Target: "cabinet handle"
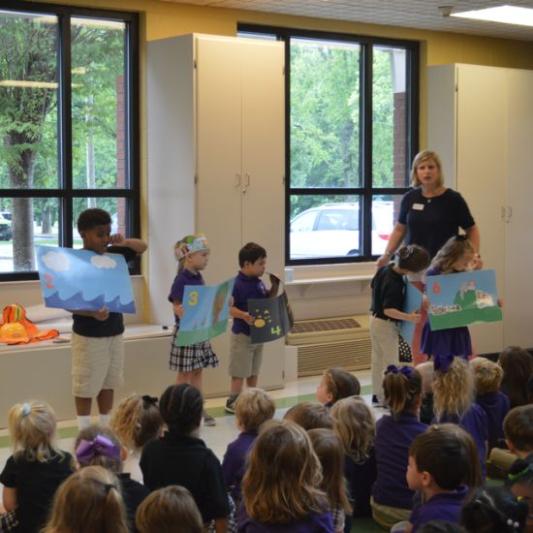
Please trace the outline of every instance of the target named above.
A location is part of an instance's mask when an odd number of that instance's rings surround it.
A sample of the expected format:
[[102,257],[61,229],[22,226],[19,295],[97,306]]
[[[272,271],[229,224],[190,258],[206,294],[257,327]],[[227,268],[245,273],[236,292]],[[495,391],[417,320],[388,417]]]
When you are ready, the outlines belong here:
[[244,178],[243,194],[247,192],[247,190],[250,185],[250,175],[249,173],[245,173],[244,177],[245,179]]
[[505,206],[501,206],[501,218],[505,223],[506,221],[506,208]]
[[241,175],[240,173],[236,173],[235,176],[235,188],[237,188],[241,186],[241,182],[242,180]]
[[510,222],[513,213],[512,206],[508,206],[507,209],[507,222]]

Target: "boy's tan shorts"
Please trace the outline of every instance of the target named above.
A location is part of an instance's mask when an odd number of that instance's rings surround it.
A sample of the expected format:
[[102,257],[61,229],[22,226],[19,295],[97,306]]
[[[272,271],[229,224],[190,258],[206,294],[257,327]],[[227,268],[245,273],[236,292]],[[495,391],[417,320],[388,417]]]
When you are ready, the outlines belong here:
[[91,398],[97,396],[102,389],[115,389],[121,386],[123,382],[123,371],[124,351],[122,335],[117,335],[109,337],[86,337],[73,332],[71,340],[72,346],[72,390],[74,396],[82,398]]
[[237,334],[232,333],[230,340],[230,357],[229,372],[230,376],[243,379],[258,375],[259,373],[262,361],[263,344],[252,344],[249,336],[241,333]]

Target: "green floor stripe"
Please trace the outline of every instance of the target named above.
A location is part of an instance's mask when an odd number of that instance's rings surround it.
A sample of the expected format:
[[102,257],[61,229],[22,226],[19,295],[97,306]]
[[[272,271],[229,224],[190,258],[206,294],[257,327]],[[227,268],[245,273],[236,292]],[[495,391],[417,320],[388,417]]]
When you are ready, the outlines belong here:
[[[281,409],[289,408],[301,402],[308,401],[316,401],[316,395],[314,393],[309,394],[278,398],[275,400],[276,408]],[[77,426],[59,428],[58,432],[58,436],[60,439],[69,438],[73,438],[77,436],[78,430]],[[223,406],[207,408],[206,410],[208,414],[216,418],[230,415],[226,413]],[[9,436],[2,436],[0,439],[0,448],[5,448],[11,446]],[[370,384],[362,387],[361,393],[365,395],[370,393],[371,389]]]

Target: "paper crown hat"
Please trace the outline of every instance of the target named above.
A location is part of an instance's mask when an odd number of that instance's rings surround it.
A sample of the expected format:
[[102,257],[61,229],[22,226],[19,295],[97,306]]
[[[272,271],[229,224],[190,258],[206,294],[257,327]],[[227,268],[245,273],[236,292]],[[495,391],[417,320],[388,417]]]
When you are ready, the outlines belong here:
[[201,251],[205,251],[209,250],[207,239],[204,234],[198,234],[194,235],[189,235],[185,237],[176,243],[175,248],[175,254],[178,261],[180,261],[190,254]]

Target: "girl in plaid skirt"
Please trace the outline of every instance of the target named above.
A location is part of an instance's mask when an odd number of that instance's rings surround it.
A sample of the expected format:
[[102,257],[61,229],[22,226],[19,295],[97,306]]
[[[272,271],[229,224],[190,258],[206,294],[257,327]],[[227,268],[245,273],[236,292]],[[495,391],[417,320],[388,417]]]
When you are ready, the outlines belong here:
[[[173,282],[168,299],[172,303],[175,316],[175,326],[171,344],[169,366],[171,370],[177,371],[177,384],[188,383],[202,391],[202,370],[207,367],[217,367],[219,363],[218,358],[212,349],[210,342],[206,341],[186,346],[177,346],[176,341],[179,329],[180,320],[183,316],[184,310],[182,303],[185,286],[190,285],[203,285],[204,281],[201,272],[207,266],[209,255],[209,249],[206,237],[200,234],[186,236],[175,244],[175,254],[179,264],[178,273]],[[215,426],[215,420],[204,411],[204,424],[208,426]]]

